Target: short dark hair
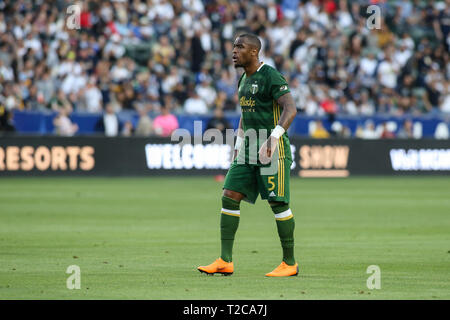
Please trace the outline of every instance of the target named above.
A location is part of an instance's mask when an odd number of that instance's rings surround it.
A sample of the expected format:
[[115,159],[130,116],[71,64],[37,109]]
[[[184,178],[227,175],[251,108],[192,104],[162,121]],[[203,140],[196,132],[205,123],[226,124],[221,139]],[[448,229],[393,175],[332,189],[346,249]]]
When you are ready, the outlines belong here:
[[245,38],[247,43],[256,48],[259,53],[260,50],[262,45],[260,39],[254,34],[242,34],[238,36],[240,37],[238,38]]

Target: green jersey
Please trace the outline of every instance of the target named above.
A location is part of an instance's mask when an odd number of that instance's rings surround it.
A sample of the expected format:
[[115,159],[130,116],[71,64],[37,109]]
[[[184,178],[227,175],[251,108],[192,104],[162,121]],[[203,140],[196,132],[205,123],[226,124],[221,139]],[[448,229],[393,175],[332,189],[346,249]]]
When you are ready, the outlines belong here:
[[[238,86],[238,95],[242,113],[242,125],[245,135],[245,159],[251,163],[260,165],[259,160],[256,164],[257,158],[257,153],[262,143],[270,136],[271,132],[277,125],[283,109],[277,104],[277,99],[290,91],[287,83],[283,76],[274,68],[266,64],[262,64],[255,73],[248,77],[244,72],[239,81]],[[289,141],[286,131],[279,140],[278,145],[278,157],[282,159],[292,160]],[[256,139],[252,139],[252,132],[256,132]],[[267,134],[262,133],[265,128]]]

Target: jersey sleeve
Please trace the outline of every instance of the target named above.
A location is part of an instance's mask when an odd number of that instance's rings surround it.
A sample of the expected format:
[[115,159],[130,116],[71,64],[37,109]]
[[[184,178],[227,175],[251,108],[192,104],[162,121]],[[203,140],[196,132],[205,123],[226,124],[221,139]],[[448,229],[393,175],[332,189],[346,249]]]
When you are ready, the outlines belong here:
[[290,92],[290,90],[287,82],[283,76],[275,69],[270,72],[269,81],[269,88],[271,96],[276,100],[283,95],[289,92]]

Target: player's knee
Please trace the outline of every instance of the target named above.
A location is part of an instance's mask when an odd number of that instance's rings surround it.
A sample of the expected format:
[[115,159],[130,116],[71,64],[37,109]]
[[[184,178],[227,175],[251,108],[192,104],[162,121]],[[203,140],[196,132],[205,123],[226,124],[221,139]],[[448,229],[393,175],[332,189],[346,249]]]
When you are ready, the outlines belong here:
[[287,214],[292,215],[289,203],[279,202],[269,202],[270,205],[272,210],[276,217],[277,216],[283,216]]
[[231,210],[235,213],[240,210],[240,201],[235,200],[231,198],[224,196],[222,196],[222,209]]
[[226,197],[238,202],[239,204],[244,197],[245,196],[241,193],[234,191],[226,189],[224,189],[223,192],[223,197]]

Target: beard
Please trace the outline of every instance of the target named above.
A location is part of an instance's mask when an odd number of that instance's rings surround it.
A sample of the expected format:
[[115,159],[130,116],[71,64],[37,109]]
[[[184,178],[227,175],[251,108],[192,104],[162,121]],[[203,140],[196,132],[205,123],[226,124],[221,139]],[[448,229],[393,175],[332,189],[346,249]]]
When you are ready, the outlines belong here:
[[235,62],[234,65],[235,68],[239,68],[242,67],[243,69],[244,65],[242,62]]

